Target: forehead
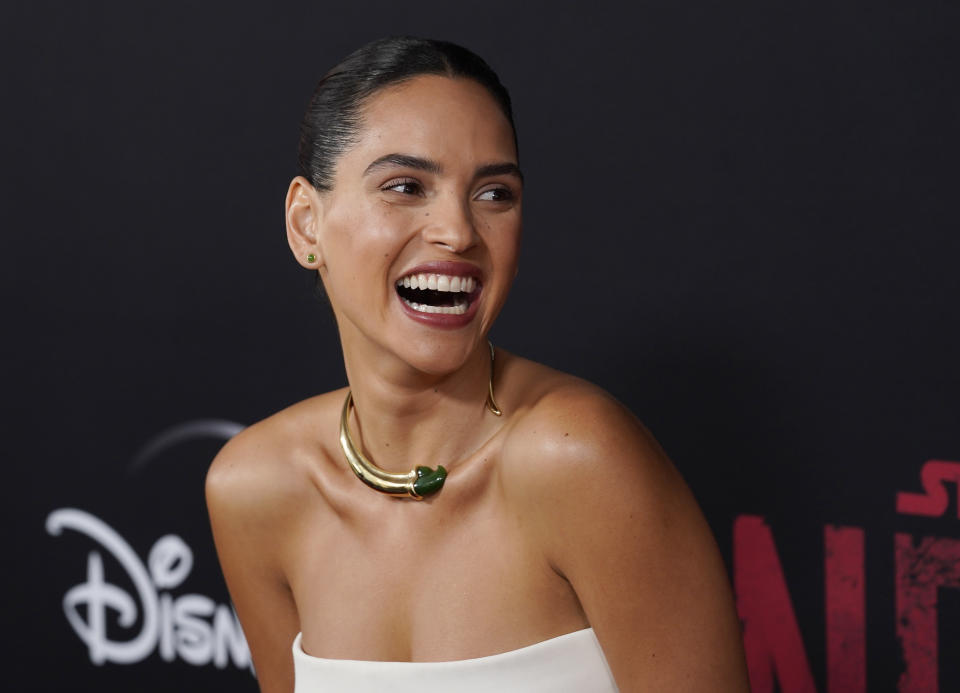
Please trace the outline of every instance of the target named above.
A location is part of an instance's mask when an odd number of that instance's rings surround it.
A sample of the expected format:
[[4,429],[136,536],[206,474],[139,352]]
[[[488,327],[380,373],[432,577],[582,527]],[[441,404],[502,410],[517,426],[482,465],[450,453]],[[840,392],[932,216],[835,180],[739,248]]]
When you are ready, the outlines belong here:
[[460,162],[467,166],[494,161],[517,162],[512,127],[496,101],[482,85],[470,79],[431,75],[423,75],[382,89],[368,99],[361,111],[362,120],[357,142],[343,157],[342,168],[363,167],[382,155],[394,152],[426,157],[449,164]]

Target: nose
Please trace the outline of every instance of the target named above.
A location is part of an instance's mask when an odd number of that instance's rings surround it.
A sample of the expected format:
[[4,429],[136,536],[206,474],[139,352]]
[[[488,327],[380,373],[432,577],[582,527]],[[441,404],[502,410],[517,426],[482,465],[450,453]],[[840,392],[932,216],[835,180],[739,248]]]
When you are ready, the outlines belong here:
[[448,195],[442,200],[438,200],[429,211],[430,216],[425,225],[422,234],[424,239],[429,243],[441,246],[455,253],[460,254],[465,252],[478,243],[479,236],[476,231],[474,215],[468,202],[459,200],[455,195]]

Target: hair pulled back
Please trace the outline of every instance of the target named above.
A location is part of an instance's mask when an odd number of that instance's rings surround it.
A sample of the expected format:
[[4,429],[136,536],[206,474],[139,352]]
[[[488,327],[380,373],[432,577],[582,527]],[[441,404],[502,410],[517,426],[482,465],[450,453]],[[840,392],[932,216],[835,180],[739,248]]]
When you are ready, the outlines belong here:
[[341,154],[357,141],[362,123],[361,111],[367,99],[384,87],[404,82],[418,76],[432,74],[472,79],[487,89],[510,123],[516,145],[516,133],[509,94],[494,71],[479,56],[460,46],[449,42],[408,37],[390,37],[368,43],[349,55],[322,78],[315,89],[301,123],[298,161],[300,173],[319,191],[332,189],[335,165]]

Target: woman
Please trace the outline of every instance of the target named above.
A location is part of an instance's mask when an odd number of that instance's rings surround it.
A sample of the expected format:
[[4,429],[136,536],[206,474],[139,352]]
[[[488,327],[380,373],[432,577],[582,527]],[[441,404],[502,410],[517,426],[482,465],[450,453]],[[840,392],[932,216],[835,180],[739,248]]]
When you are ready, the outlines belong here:
[[243,431],[218,454],[207,479],[208,504],[221,563],[264,693],[293,690],[311,690],[743,691],[747,688],[739,628],[721,558],[708,528],[683,481],[648,432],[617,401],[593,385],[489,346],[487,336],[517,272],[523,188],[509,98],[496,76],[480,58],[452,44],[399,37],[368,44],[326,75],[314,95],[301,130],[300,175],[291,182],[286,200],[287,238],[297,262],[317,273],[336,316],[349,387],[303,401]]

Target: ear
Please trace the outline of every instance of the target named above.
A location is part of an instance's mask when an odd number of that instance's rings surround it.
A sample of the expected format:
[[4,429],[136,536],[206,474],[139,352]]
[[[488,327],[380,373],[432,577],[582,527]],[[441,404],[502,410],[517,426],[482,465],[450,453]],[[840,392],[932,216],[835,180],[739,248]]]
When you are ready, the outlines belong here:
[[288,243],[297,262],[307,269],[317,270],[323,266],[324,259],[319,247],[319,225],[321,218],[321,199],[319,194],[309,181],[300,175],[290,182],[285,202],[285,218]]

